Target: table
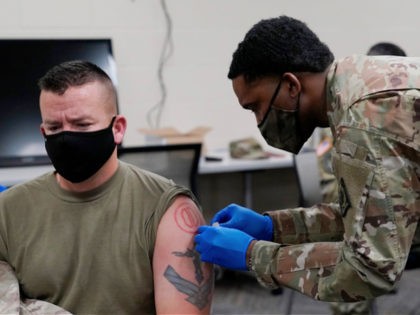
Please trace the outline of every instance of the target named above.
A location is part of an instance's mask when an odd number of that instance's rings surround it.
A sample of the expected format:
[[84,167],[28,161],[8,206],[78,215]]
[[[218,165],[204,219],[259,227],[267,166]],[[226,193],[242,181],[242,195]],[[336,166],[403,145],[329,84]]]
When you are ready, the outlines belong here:
[[[252,208],[252,172],[259,170],[286,168],[293,167],[293,155],[285,151],[280,153],[272,154],[268,158],[255,160],[234,159],[229,156],[228,150],[220,150],[209,153],[213,157],[217,157],[221,159],[221,161],[206,161],[204,156],[200,157],[198,173],[201,174],[210,174],[234,172],[240,172],[244,174],[244,200],[247,207]],[[53,165],[42,165],[40,166],[32,166],[18,167],[0,168],[0,185],[10,186],[21,183],[53,170]]]
[[0,168],[0,184],[6,186],[10,186],[18,184],[29,180],[41,175],[54,169],[52,165],[39,165],[35,166],[13,167],[8,167]]
[[212,157],[221,158],[221,161],[207,161],[203,155],[200,159],[198,174],[213,174],[217,173],[240,172],[244,173],[244,202],[246,207],[252,208],[252,172],[259,170],[286,168],[293,167],[293,154],[289,153],[285,151],[281,153],[272,154],[267,158],[263,159],[251,160],[237,159],[231,158],[227,150],[220,150],[222,151],[213,152],[207,155]]

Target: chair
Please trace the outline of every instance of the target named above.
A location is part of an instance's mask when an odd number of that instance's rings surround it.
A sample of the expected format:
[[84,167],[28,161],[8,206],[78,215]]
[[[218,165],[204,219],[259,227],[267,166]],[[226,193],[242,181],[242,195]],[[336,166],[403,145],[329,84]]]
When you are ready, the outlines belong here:
[[177,184],[187,187],[197,196],[197,188],[196,181],[201,148],[201,143],[189,143],[187,144],[177,144],[159,145],[128,147],[122,147],[118,148],[118,155],[120,160],[137,166],[141,168],[155,173],[173,180]]
[[299,189],[299,207],[309,207],[322,202],[322,194],[321,190],[319,168],[318,163],[318,159],[315,150],[310,148],[305,148],[298,154],[293,156],[293,162]]
[[[320,178],[317,155],[315,150],[311,148],[303,148],[299,154],[293,156],[293,162],[298,186],[299,196],[298,207],[309,207],[322,202],[322,194],[320,182]],[[284,298],[285,302],[283,312],[285,315],[291,314],[292,307],[295,291],[290,289],[284,290]]]

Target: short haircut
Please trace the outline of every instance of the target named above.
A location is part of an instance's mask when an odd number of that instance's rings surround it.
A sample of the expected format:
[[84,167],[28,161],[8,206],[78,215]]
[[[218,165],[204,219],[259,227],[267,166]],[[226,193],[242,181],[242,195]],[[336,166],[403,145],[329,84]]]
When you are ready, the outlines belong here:
[[334,56],[326,44],[320,41],[316,34],[308,28],[306,24],[296,19],[284,15],[279,17],[262,20],[253,26],[247,33],[243,41],[239,43],[238,47],[234,53],[228,74],[228,78],[232,79],[240,75],[244,75],[245,80],[249,82],[260,77],[274,75],[281,75],[286,72],[324,72],[334,59]]
[[67,61],[57,65],[48,70],[44,76],[39,79],[38,85],[41,90],[50,91],[59,94],[64,94],[69,87],[81,86],[87,83],[98,81],[103,83],[111,88],[116,95],[116,92],[111,79],[101,68],[91,62],[78,60],[74,60],[72,61]]
[[397,45],[390,42],[379,42],[370,47],[370,48],[367,53],[367,55],[386,55],[403,56],[407,56],[405,52],[402,48]]

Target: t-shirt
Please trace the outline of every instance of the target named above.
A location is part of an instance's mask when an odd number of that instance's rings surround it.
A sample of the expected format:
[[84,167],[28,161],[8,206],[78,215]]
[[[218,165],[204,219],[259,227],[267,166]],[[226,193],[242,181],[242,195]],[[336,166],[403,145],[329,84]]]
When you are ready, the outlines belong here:
[[183,194],[195,198],[188,189],[175,185],[172,181],[120,161],[118,171],[105,183],[92,191],[77,193],[64,190],[57,184],[53,171],[26,183],[15,186],[2,193],[0,199],[0,259],[9,263],[15,271],[24,297],[44,300],[62,307],[72,313],[85,314],[144,314],[155,313],[152,262],[157,229],[161,218],[176,195]]

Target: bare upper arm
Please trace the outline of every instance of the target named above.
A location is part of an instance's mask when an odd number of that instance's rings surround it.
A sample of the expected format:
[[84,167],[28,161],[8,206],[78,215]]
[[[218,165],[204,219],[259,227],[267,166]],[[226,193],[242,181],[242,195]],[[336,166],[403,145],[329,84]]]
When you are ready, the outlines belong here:
[[159,224],[154,252],[153,265],[155,293],[155,300],[156,310],[158,314],[176,313],[187,314],[209,314],[213,290],[213,272],[212,265],[207,263],[201,262],[198,252],[194,249],[194,238],[197,228],[205,223],[203,217],[196,204],[189,198],[185,196],[178,196],[163,216]]

